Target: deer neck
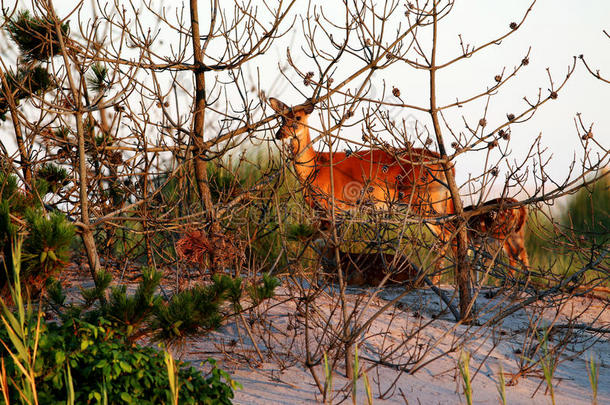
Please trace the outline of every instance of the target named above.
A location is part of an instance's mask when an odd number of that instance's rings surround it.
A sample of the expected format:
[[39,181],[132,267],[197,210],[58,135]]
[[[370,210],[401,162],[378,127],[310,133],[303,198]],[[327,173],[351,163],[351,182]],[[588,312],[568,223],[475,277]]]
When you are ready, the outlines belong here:
[[314,172],[316,168],[316,164],[318,155],[313,148],[310,137],[308,127],[303,133],[295,137],[291,141],[292,151],[294,155],[294,165],[296,173],[301,181],[306,181],[311,180],[315,176]]

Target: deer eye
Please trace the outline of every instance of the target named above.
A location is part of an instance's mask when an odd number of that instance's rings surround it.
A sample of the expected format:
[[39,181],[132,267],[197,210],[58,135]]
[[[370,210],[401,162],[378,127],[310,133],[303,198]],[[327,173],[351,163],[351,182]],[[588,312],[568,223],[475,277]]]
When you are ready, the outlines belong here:
[[301,121],[302,117],[300,116],[296,117],[297,122],[298,121]]

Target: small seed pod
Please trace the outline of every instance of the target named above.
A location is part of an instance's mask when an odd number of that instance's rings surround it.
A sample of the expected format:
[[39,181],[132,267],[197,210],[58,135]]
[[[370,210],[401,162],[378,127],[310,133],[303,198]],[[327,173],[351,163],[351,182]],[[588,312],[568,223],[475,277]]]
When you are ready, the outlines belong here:
[[479,126],[484,127],[487,125],[487,122],[485,118],[481,118],[479,121]]
[[499,83],[500,81],[501,83],[502,77],[501,75],[500,75],[496,75],[494,78],[495,81]]
[[488,149],[492,149],[498,146],[498,141],[496,140],[494,140],[488,143]]
[[508,115],[507,113],[507,118],[509,121],[513,121],[515,119],[515,115],[511,113],[509,113]]
[[313,72],[309,72],[305,74],[304,81],[303,80],[304,85],[309,86],[311,83],[311,79],[313,78],[314,74]]
[[109,159],[112,164],[117,165],[121,164],[123,161],[124,160],[122,154],[119,152],[114,152],[116,153],[112,153],[109,157],[111,159]]
[[431,138],[429,136],[425,141],[425,145],[428,146],[432,144],[433,142]]
[[493,167],[490,171],[490,173],[493,177],[497,177],[499,173],[499,171],[497,167]]
[[69,155],[68,151],[62,147],[60,147],[57,151],[57,159],[61,161],[67,160],[67,159]]
[[459,144],[456,142],[452,142],[451,145],[452,148],[457,150],[459,148]]
[[526,57],[524,58],[523,58],[521,62],[523,66],[524,65],[525,66],[529,64],[529,59],[530,58]]
[[518,26],[516,22],[511,22],[509,26],[510,28],[510,29],[514,30],[518,28]]
[[394,87],[392,89],[392,94],[396,97],[400,97],[400,90],[398,88]]
[[589,131],[581,137],[583,138],[581,139],[586,140],[591,139],[593,138],[593,134],[592,131]]
[[550,95],[548,96],[553,100],[558,98],[558,93],[555,91],[551,91]]

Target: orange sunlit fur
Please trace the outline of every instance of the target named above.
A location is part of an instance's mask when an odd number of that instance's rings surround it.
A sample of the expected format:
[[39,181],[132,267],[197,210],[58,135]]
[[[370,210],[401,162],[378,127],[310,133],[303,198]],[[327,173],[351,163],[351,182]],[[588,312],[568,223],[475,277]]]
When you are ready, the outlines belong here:
[[362,204],[366,204],[385,209],[397,203],[408,205],[412,212],[424,217],[439,216],[454,213],[448,189],[444,186],[445,178],[442,165],[438,162],[439,154],[428,150],[416,148],[388,150],[376,149],[359,151],[348,154],[344,152],[317,152],[312,148],[308,120],[309,114],[313,111],[313,107],[306,104],[289,109],[283,102],[272,98],[270,102],[275,111],[284,113],[284,121],[277,134],[277,139],[290,139],[294,160],[294,167],[300,182],[304,187],[306,201],[314,208],[330,211],[334,200],[334,205],[337,210],[347,210]]
[[[496,205],[500,207],[487,212],[470,217],[468,221],[468,228],[469,240],[477,246],[486,245],[491,248],[491,252],[500,249],[500,245],[508,257],[510,266],[515,267],[522,265],[527,268],[529,264],[528,256],[525,247],[525,223],[527,219],[528,212],[526,206],[505,208],[504,205],[515,204],[517,200],[510,198],[497,198],[484,203],[483,206]],[[476,208],[471,206],[464,209],[466,213]]]

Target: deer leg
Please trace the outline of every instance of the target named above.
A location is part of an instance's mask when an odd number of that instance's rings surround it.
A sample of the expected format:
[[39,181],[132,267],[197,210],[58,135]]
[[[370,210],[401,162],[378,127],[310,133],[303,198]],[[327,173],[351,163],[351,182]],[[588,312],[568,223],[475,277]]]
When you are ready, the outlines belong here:
[[436,285],[440,284],[441,278],[440,270],[445,261],[445,257],[450,250],[454,258],[457,257],[457,245],[453,242],[452,233],[446,226],[427,224],[428,228],[441,243],[441,247],[438,251],[438,259],[435,261],[434,272],[430,278],[432,282]]
[[[528,257],[527,252],[524,245],[524,238],[521,232],[508,237],[504,245],[504,249],[506,252],[509,259],[509,263],[511,267],[515,268],[522,267],[526,269],[529,267],[529,261]],[[514,275],[514,270],[510,268],[511,275]]]

